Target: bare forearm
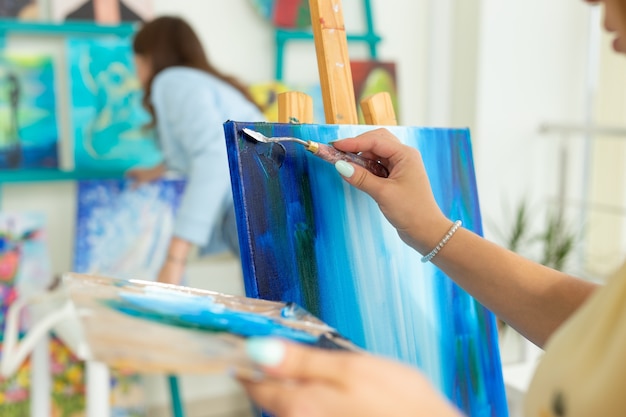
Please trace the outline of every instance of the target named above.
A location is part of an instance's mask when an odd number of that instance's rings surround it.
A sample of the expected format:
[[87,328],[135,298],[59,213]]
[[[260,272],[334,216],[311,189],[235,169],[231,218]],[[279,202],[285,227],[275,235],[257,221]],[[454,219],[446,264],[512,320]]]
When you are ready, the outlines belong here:
[[[542,346],[552,334],[582,303],[594,289],[594,285],[529,261],[480,237],[461,227],[431,260],[480,302],[535,343]],[[371,195],[377,202],[383,214],[397,230],[402,240],[422,254],[428,254],[451,230],[453,222],[442,213],[433,194],[421,155],[417,150],[402,144],[387,129],[376,129],[359,136],[334,142],[334,146],[343,151],[369,153],[386,162],[391,175],[386,179],[381,179],[359,166],[344,166],[338,163],[337,169],[347,182]]]
[[192,245],[190,242],[178,237],[173,237],[170,242],[165,260],[158,277],[158,281],[177,285],[181,283],[184,273],[189,252]]
[[190,242],[184,239],[175,236],[171,239],[170,243],[167,254],[168,254],[167,260],[174,262],[178,261],[183,263],[186,262],[188,256],[192,245]]
[[572,314],[595,289],[596,285],[568,275],[528,260],[512,252],[498,246],[464,229],[460,229],[432,261],[457,283],[498,316],[538,346],[542,346],[556,329]]

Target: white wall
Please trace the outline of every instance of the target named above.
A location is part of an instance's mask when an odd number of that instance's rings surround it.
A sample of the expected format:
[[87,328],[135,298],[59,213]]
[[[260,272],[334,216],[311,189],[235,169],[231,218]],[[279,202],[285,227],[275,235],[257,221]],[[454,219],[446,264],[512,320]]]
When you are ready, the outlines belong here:
[[[155,0],[155,9],[158,14],[174,14],[185,18],[191,23],[200,35],[210,58],[226,72],[234,74],[247,83],[269,81],[274,78],[274,29],[252,8],[250,0]],[[400,90],[400,105],[403,124],[416,125],[424,122],[425,71],[423,66],[426,43],[427,2],[402,0],[372,0],[375,30],[384,38],[378,49],[379,59],[396,61]],[[286,46],[284,78],[286,82],[297,84],[319,82],[313,42],[290,42]],[[351,33],[361,33],[366,29],[361,0],[343,0],[343,5],[346,30]],[[369,54],[363,44],[349,43],[350,57],[354,59],[366,58]]]
[[548,197],[557,195],[557,159],[555,138],[539,134],[539,126],[546,122],[583,122],[589,7],[582,1],[560,0],[531,0],[517,1],[483,0],[480,18],[479,53],[475,125],[473,131],[478,182],[484,222],[488,229],[501,229],[512,220],[510,209],[521,199],[526,198],[536,208],[545,203]]

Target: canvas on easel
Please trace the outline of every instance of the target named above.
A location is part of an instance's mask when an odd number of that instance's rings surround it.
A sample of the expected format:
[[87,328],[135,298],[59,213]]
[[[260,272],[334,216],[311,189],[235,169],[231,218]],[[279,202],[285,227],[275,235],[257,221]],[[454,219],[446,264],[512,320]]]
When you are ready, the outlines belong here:
[[[311,125],[310,99],[297,92],[279,95],[279,118],[284,124],[229,122],[224,124],[240,243],[244,280],[247,296],[298,303],[366,350],[417,366],[436,387],[466,414],[473,417],[507,416],[507,409],[498,349],[494,316],[433,265],[420,262],[421,256],[402,241],[371,198],[345,182],[332,165],[308,152],[302,144],[292,142],[268,143],[257,142],[242,130],[250,129],[269,137],[289,137],[326,144],[338,139],[356,136],[375,127],[359,125],[340,0],[310,0],[313,27],[326,125]],[[420,150],[437,203],[449,218],[462,221],[464,226],[480,235],[482,230],[469,133],[467,129],[398,127],[389,92],[384,92],[361,100],[364,120],[369,124],[384,125],[402,142]]]
[[[259,124],[230,122],[225,125],[246,292],[251,297],[296,302],[343,334],[354,343],[372,352],[404,361],[420,368],[439,389],[470,416],[507,415],[494,318],[489,312],[432,265],[421,263],[419,254],[403,243],[370,197],[346,184],[332,165],[310,154],[301,145],[292,143],[268,144],[253,142],[242,133],[242,128],[250,128],[269,136],[291,136],[326,143],[339,138],[355,136],[373,127],[360,125],[313,125]],[[465,228],[482,233],[469,133],[466,129],[437,129],[406,127],[396,127],[391,130],[402,142],[420,149],[438,203],[449,218],[462,220]],[[485,410],[496,410],[495,414],[483,414]]]
[[173,230],[175,212],[180,202],[185,184],[183,179],[163,179],[139,186],[130,180],[86,180],[78,183],[77,198],[77,219],[74,267],[74,271],[79,272],[104,275],[117,278],[155,280],[165,258]]

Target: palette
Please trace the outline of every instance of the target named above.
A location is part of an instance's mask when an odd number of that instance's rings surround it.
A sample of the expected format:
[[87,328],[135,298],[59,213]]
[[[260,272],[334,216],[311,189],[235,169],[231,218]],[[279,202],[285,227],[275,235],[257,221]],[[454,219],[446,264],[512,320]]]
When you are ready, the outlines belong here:
[[53,329],[80,359],[102,362],[112,366],[141,372],[176,373],[223,373],[235,366],[245,367],[247,363],[243,346],[246,338],[254,336],[274,336],[323,347],[341,349],[354,349],[351,343],[339,336],[334,330],[295,304],[266,301],[165,284],[133,280],[128,281],[96,276],[69,273],[64,275],[58,289],[33,299],[30,304],[39,320],[18,345],[15,332],[8,327],[5,347],[8,354],[2,358],[2,373],[8,374],[19,365],[37,338]]

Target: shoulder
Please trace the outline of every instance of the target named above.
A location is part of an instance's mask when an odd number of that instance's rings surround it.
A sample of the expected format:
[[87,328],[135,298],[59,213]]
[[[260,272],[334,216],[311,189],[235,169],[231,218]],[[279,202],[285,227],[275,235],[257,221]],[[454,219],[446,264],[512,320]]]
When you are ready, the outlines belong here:
[[151,101],[157,110],[161,108],[178,113],[184,110],[183,108],[212,108],[225,119],[256,120],[264,120],[262,116],[254,104],[250,102],[234,87],[212,75],[197,69],[186,67],[170,67],[160,72],[154,79],[152,84]]
[[189,95],[196,96],[213,96],[217,94],[221,94],[222,90],[227,90],[232,88],[229,84],[204,71],[193,68],[185,67],[170,67],[157,74],[153,80],[152,85],[152,95],[157,96],[165,94],[168,99],[174,96],[185,96]]
[[151,100],[155,107],[167,106],[169,108],[175,107],[185,103],[193,102],[199,100],[212,100],[211,98],[214,93],[215,87],[211,76],[199,70],[185,67],[172,67],[160,72],[154,79],[152,83]]
[[204,72],[193,68],[183,67],[171,67],[162,71],[155,76],[152,83],[152,89],[155,90],[174,86],[178,88],[193,87],[194,85],[198,88],[198,83],[204,83],[211,82],[212,78],[210,75]]

